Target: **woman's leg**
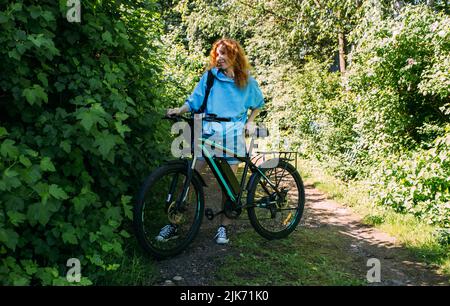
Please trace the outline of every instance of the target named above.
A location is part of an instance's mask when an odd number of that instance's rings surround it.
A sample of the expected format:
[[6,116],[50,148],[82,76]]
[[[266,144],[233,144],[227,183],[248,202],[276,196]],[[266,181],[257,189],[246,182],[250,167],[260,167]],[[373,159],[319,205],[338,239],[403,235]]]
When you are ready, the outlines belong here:
[[206,164],[206,161],[204,160],[197,160],[195,165],[195,169],[201,174],[201,171],[205,168]]
[[[197,160],[196,162],[195,169],[201,174],[202,171],[205,167],[207,165],[205,160]],[[227,226],[231,224],[232,222],[232,220],[226,217],[225,214],[221,214],[220,217],[221,215],[220,219],[221,225]],[[236,165],[230,165],[231,168],[234,174],[236,175],[238,168],[238,164],[234,164]],[[222,210],[224,207],[224,205],[226,201],[226,196],[224,192],[222,190]]]
[[[225,214],[221,214],[221,224],[225,226],[227,226],[231,224],[232,222],[232,220],[226,217]],[[226,195],[222,190],[222,209],[224,209],[224,207],[226,200]],[[238,164],[233,164],[235,165],[230,165],[231,168],[234,174],[236,175],[238,167]]]

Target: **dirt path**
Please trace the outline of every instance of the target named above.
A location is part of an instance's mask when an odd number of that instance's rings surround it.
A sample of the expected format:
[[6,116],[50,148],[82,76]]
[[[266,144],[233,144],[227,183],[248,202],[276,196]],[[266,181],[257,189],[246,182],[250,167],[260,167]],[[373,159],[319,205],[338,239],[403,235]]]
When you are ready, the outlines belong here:
[[395,238],[373,227],[365,225],[361,223],[361,217],[353,213],[347,208],[339,204],[332,200],[327,199],[325,195],[312,186],[306,186],[307,212],[305,220],[305,226],[312,227],[331,227],[347,238],[346,240],[348,252],[357,255],[363,267],[363,271],[367,272],[370,268],[366,266],[368,258],[375,258],[381,261],[381,282],[377,285],[444,285],[449,283],[447,279],[437,274],[434,268],[411,258],[411,254],[397,242]]
[[[434,267],[428,266],[411,258],[411,254],[397,243],[395,238],[372,227],[363,225],[360,217],[352,213],[349,209],[344,207],[332,200],[327,199],[325,195],[309,184],[305,187],[306,195],[306,202],[305,213],[299,227],[310,228],[326,227],[339,234],[343,247],[341,247],[342,256],[351,256],[354,260],[355,267],[353,269],[358,271],[359,275],[365,276],[370,267],[367,267],[367,259],[376,258],[381,262],[381,283],[373,283],[378,285],[448,285],[448,280],[435,272]],[[210,221],[204,218],[200,233],[188,249],[178,256],[174,258],[158,262],[161,277],[157,285],[209,285],[214,284],[215,272],[226,256],[239,251],[231,244],[223,246],[216,245],[213,239],[218,223],[217,219]],[[211,185],[205,191],[206,197],[206,207],[213,207],[220,202],[220,188],[216,185]],[[243,231],[253,230],[248,222],[242,221],[237,221],[230,231],[231,238]],[[174,276],[180,276],[181,280],[173,281]]]

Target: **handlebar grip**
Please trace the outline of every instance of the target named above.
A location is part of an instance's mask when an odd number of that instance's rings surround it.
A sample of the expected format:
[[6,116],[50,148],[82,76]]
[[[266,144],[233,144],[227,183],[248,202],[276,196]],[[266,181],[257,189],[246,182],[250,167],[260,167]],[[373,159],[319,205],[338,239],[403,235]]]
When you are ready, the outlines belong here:
[[219,121],[225,122],[229,122],[232,120],[229,118],[215,117],[214,120]]
[[203,119],[203,120],[208,121],[226,122],[230,122],[232,120],[229,118],[219,117],[215,114],[207,114]]
[[171,120],[179,121],[181,120],[185,120],[188,118],[186,118],[181,115],[169,115],[165,114],[162,118],[162,119]]

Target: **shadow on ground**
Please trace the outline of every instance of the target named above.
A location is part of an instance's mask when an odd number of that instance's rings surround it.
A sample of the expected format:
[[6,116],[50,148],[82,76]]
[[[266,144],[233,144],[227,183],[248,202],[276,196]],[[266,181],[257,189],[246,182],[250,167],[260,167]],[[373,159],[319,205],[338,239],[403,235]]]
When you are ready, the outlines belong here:
[[[268,241],[254,234],[246,235],[254,231],[249,222],[245,213],[235,222],[230,231],[231,244],[223,246],[216,245],[213,238],[220,220],[209,221],[205,217],[199,234],[187,250],[173,258],[157,262],[160,277],[155,281],[154,285],[163,285],[166,281],[178,276],[178,281],[170,284],[189,285],[290,285],[307,284],[322,285],[335,284],[400,285],[449,285],[448,279],[437,273],[435,266],[420,262],[405,248],[398,244],[394,238],[372,227],[361,223],[361,218],[346,208],[329,199],[311,185],[307,185],[305,213],[299,226],[285,241]],[[220,201],[221,193],[214,179],[206,174],[205,179],[211,185],[205,189],[206,206],[218,210]],[[381,283],[368,283],[366,279],[367,272],[373,267],[367,265],[369,258],[377,258],[381,264]],[[291,260],[298,260],[297,264],[287,270]],[[245,256],[250,256],[254,262],[244,260]],[[330,274],[330,267],[336,271]],[[294,271],[298,265],[298,271]]]

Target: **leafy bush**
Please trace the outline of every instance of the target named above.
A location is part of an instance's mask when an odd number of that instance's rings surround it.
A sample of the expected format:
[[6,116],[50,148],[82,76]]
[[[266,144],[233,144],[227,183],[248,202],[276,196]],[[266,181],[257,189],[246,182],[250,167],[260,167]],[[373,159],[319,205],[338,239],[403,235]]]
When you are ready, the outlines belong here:
[[73,256],[81,260],[82,284],[88,284],[107,271],[117,268],[116,258],[123,255],[123,243],[130,235],[127,231],[127,222],[131,217],[131,201],[142,178],[166,151],[167,143],[165,129],[157,126],[158,112],[165,105],[161,76],[162,59],[158,51],[161,24],[154,3],[150,1],[81,1],[81,23],[69,23],[66,19],[66,1],[7,1],[0,12],[0,71],[0,100],[2,111],[0,115],[0,282],[5,285],[43,284],[65,284],[66,261]]
[[299,148],[305,155],[318,158],[339,177],[346,179],[354,178],[358,172],[359,164],[364,158],[358,151],[358,135],[352,130],[356,120],[354,113],[356,107],[353,93],[345,90],[345,85],[339,73],[329,72],[330,63],[321,63],[311,58],[307,58],[307,61],[300,73],[291,78],[289,83],[293,90],[293,98],[284,103],[286,108],[274,109],[280,101],[274,101],[269,112],[271,120],[277,121],[282,128],[286,129],[286,137],[290,138],[293,146]]
[[348,75],[350,88],[356,94],[358,103],[355,130],[364,139],[371,165],[371,172],[378,172],[373,178],[374,192],[377,196],[380,204],[392,206],[397,211],[411,213],[432,223],[447,227],[450,221],[449,208],[449,189],[448,136],[450,80],[449,76],[450,66],[450,20],[447,14],[433,12],[428,6],[406,6],[396,18],[385,18],[369,16],[370,21],[352,54],[352,64]]
[[329,63],[322,63],[309,59],[299,74],[294,77],[295,98],[287,103],[286,112],[278,120],[287,123],[288,131],[294,142],[306,155],[316,157],[337,176],[344,179],[371,178],[380,204],[392,206],[397,211],[410,213],[444,227],[450,226],[449,195],[448,132],[445,127],[449,121],[450,71],[449,59],[450,49],[450,18],[442,13],[437,13],[425,6],[405,6],[398,17],[367,15],[368,22],[361,22],[367,28],[354,30],[360,35],[351,56],[352,62],[346,75],[328,72]]
[[429,223],[437,224],[443,227],[450,227],[450,125],[448,125],[446,131],[446,135],[436,139],[431,149],[413,152],[398,159],[387,160],[380,166],[380,170],[374,177],[374,189],[380,204],[392,206],[396,211],[411,213],[418,217],[429,221]]
[[377,19],[372,16],[370,26],[364,29],[363,36],[359,38],[351,57],[352,61],[349,74],[349,84],[360,102],[358,109],[358,133],[364,136],[371,155],[378,156],[388,155],[399,150],[407,150],[420,146],[425,146],[437,137],[442,135],[442,126],[449,121],[447,110],[449,101],[450,39],[450,20],[447,14],[433,12],[428,6],[419,5],[415,6],[406,6],[399,16],[395,18]]

